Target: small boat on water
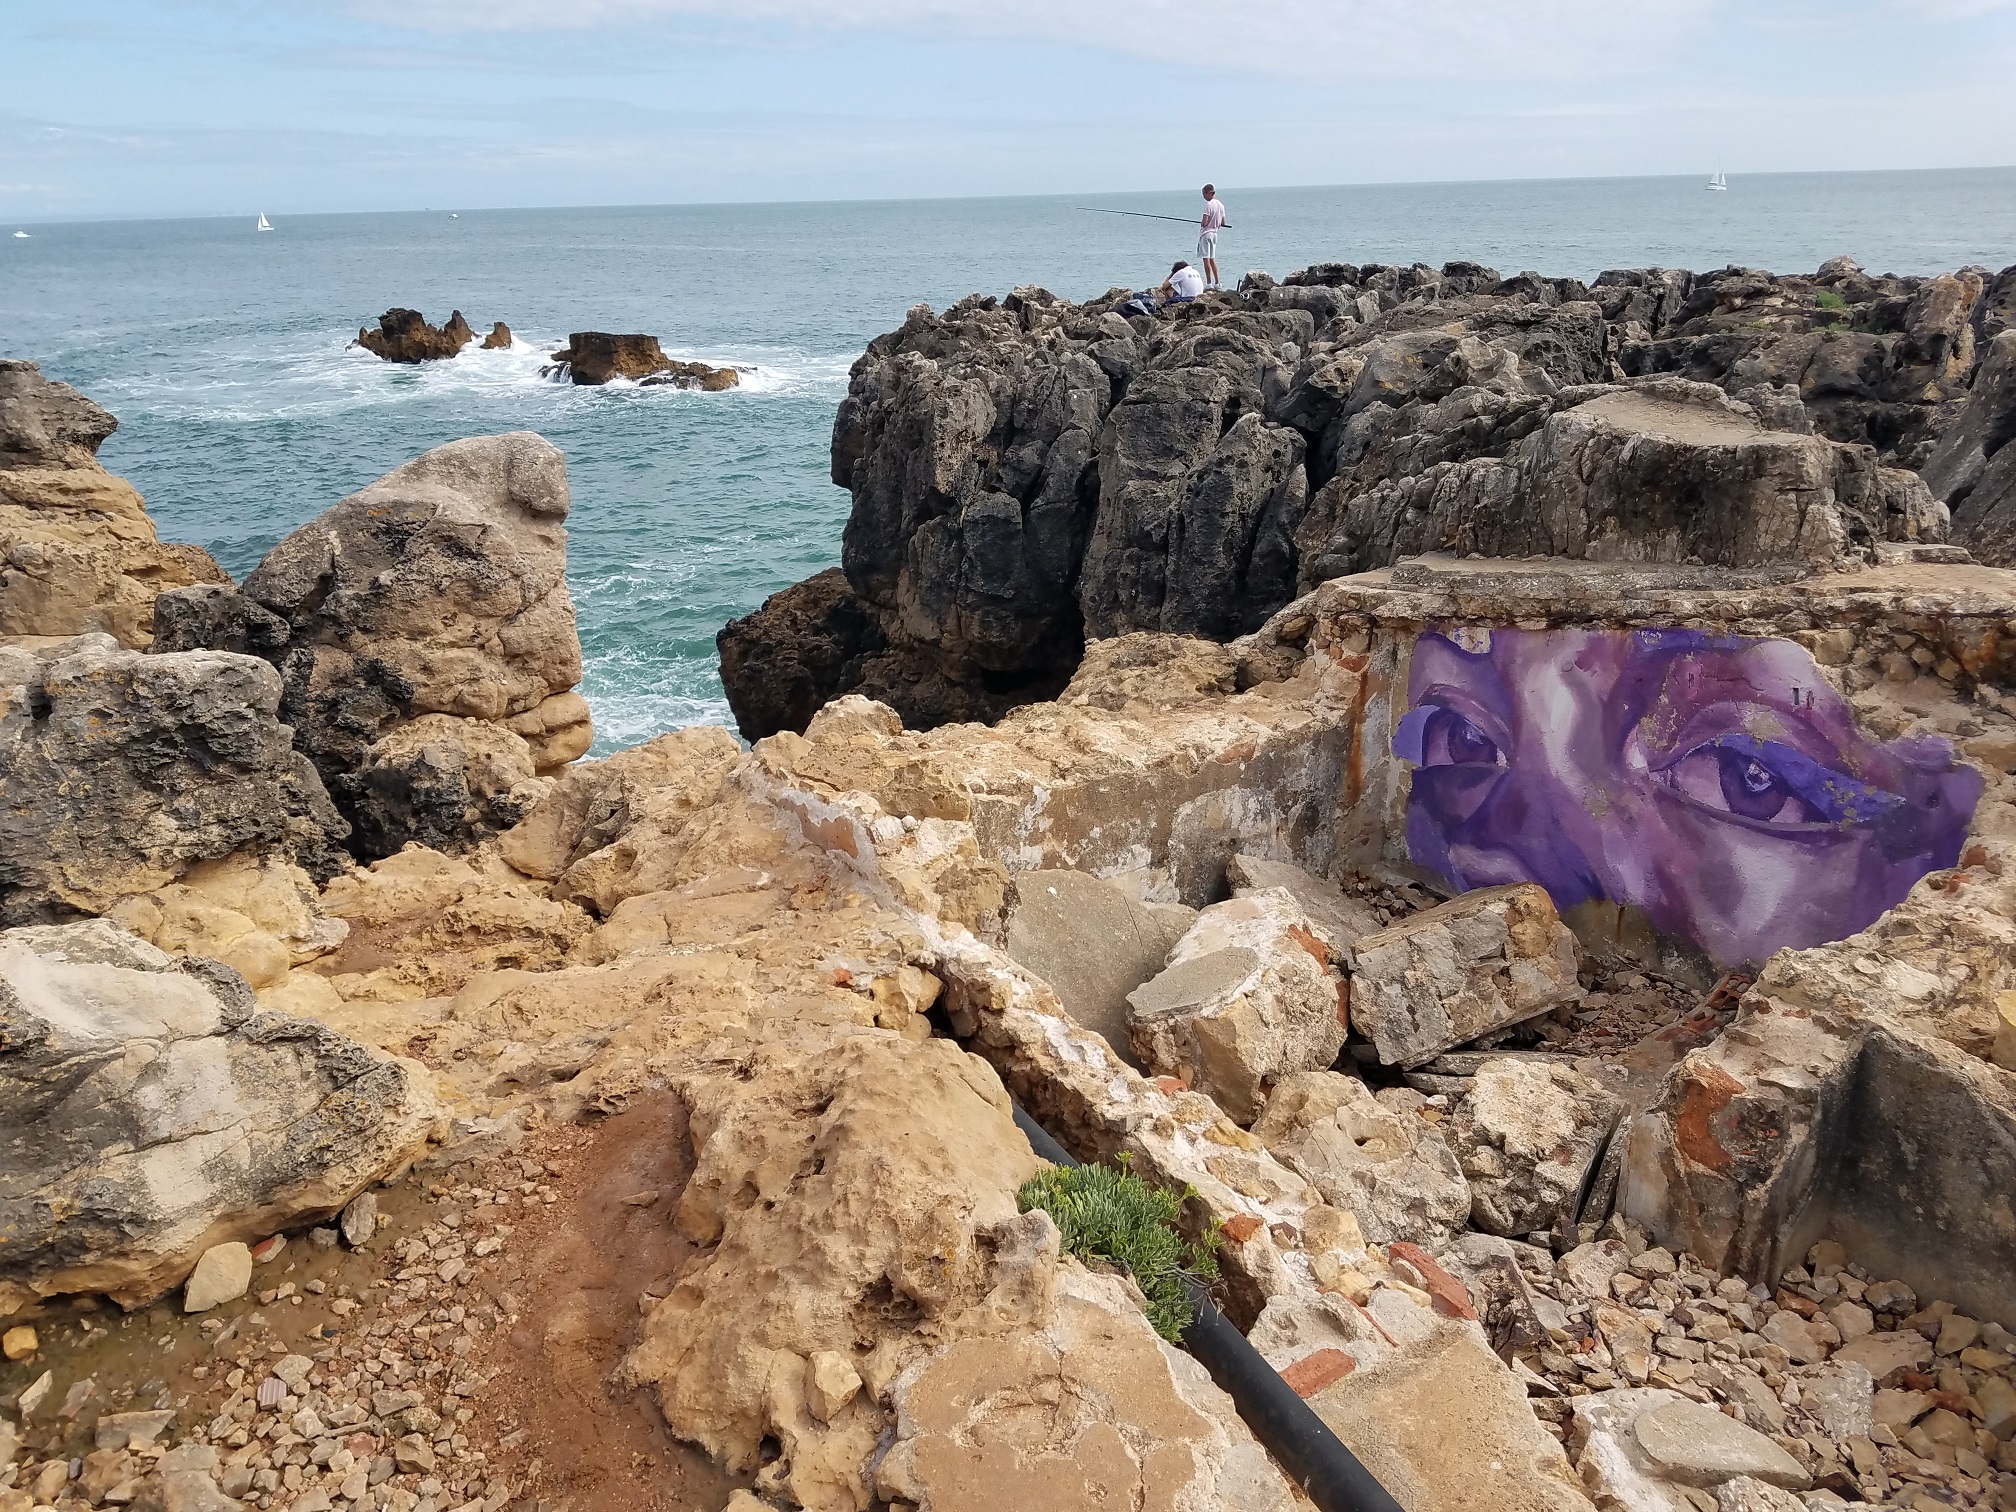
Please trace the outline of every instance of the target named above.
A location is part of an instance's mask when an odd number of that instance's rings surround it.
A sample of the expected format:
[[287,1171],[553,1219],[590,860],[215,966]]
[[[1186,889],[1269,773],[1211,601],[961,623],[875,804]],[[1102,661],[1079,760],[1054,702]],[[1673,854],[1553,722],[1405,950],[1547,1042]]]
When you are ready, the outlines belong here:
[[261,232],[271,231],[275,229],[270,223],[262,211],[258,216],[255,230]]
[[459,213],[452,213],[448,214],[450,219],[459,219]]
[[14,239],[30,239],[30,234],[18,229],[13,235]]
[[1716,192],[1726,192],[1728,188],[1725,174],[1718,170],[1704,186],[1705,191]]

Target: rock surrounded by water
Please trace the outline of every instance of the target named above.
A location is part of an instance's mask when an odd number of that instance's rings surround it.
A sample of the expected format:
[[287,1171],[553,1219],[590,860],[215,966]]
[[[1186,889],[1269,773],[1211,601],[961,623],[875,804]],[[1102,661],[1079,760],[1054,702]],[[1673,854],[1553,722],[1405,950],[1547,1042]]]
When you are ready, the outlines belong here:
[[[1063,687],[1086,639],[1146,629],[1231,639],[1321,580],[1429,550],[1742,566],[1796,559],[1815,569],[1870,559],[1883,542],[1943,542],[1957,489],[1978,488],[2001,431],[1981,399],[1979,456],[1936,480],[1937,498],[1917,476],[1968,401],[1983,348],[2007,325],[2016,273],[1968,269],[1934,278],[1873,277],[1843,257],[1809,276],[1648,269],[1608,271],[1591,284],[1451,262],[1440,269],[1322,264],[1148,316],[1122,317],[1125,290],[1076,306],[1038,289],[964,300],[940,316],[921,306],[859,361],[834,426],[833,479],[854,495],[842,553],[848,589],[877,628],[871,638],[824,588],[791,588],[722,633],[724,685],[747,736],[803,726],[801,710],[851,688],[889,702],[914,726],[992,717]],[[1995,545],[1993,488],[1961,513],[1961,538],[1997,561],[2014,559]],[[827,679],[782,702],[759,669],[783,665]]]
[[[360,328],[356,344],[391,362],[414,363],[454,357],[476,337],[459,310],[454,311],[446,325],[434,327],[416,310],[394,307],[380,317],[379,329]],[[493,345],[493,339],[486,339],[485,346]]]
[[667,385],[715,392],[740,385],[739,371],[672,359],[661,350],[659,338],[644,334],[613,335],[601,332],[577,332],[570,335],[568,347],[552,354],[553,366],[542,370],[542,376],[565,376],[576,385],[599,386],[621,377],[646,385]]

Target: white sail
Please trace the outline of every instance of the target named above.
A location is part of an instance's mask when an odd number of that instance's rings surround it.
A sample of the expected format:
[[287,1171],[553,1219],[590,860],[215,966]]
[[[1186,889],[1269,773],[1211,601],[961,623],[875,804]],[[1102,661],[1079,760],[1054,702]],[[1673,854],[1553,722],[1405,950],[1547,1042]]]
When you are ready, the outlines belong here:
[[274,229],[267,219],[262,211],[259,215],[255,229],[258,231],[270,231]]
[[1710,191],[1726,191],[1728,187],[1725,174],[1718,170],[1703,188]]

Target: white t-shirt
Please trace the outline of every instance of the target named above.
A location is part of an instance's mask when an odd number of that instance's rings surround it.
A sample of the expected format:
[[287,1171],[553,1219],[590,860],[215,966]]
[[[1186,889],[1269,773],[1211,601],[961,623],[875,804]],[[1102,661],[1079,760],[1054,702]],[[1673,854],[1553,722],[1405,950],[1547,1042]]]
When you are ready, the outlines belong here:
[[1204,285],[1203,277],[1197,269],[1186,265],[1171,274],[1168,281],[1175,297],[1185,299],[1195,298],[1202,293]]
[[1202,230],[1206,232],[1217,231],[1226,224],[1226,208],[1215,197],[1205,202],[1201,224]]

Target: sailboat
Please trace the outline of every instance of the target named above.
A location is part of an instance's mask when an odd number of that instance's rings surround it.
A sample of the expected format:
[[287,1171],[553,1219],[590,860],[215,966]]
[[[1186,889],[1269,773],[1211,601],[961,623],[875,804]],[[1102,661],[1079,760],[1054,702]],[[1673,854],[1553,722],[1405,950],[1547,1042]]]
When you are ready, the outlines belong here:
[[1719,169],[1711,178],[1704,187],[1705,190],[1713,192],[1726,192],[1728,188],[1725,174]]
[[262,232],[271,231],[275,229],[270,223],[262,211],[258,216],[255,230]]

